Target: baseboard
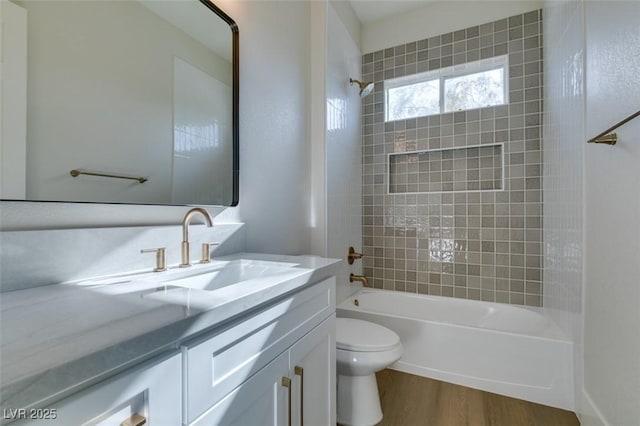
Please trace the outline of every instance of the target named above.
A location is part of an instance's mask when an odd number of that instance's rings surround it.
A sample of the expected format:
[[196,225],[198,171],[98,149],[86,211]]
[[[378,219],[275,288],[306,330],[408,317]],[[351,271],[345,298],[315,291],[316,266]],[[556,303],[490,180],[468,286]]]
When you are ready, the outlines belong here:
[[577,414],[579,419],[582,426],[610,426],[598,408],[585,389],[583,389],[581,393],[581,409]]

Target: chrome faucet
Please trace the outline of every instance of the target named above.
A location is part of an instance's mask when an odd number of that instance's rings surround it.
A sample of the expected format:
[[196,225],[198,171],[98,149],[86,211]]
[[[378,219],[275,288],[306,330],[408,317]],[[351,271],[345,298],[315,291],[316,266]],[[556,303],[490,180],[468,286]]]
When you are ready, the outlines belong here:
[[205,209],[198,207],[199,208],[194,208],[188,211],[185,215],[182,222],[182,233],[181,254],[182,259],[181,264],[178,266],[182,268],[190,267],[189,240],[188,231],[189,225],[191,220],[194,216],[199,214],[203,216],[208,227],[213,227],[213,220],[209,213]]

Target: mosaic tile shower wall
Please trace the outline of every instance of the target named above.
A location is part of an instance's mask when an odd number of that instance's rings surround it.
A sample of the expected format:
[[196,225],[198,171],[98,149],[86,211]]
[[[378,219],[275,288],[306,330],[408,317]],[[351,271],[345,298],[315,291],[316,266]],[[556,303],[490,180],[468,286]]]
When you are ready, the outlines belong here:
[[393,154],[389,157],[389,193],[419,193],[453,191],[493,190],[502,189],[502,145],[487,145],[478,147],[461,148]]
[[[542,306],[542,148],[541,141],[543,80],[541,10],[524,14],[363,55],[363,78],[376,84],[374,94],[363,99],[363,233],[364,271],[375,288],[534,306]],[[509,104],[385,123],[383,80],[437,69],[507,54],[509,65]],[[443,181],[442,174],[424,173],[411,173],[400,166],[402,156],[395,154],[434,150],[421,159],[442,169],[444,155],[461,158],[461,148],[489,146],[493,157],[498,145],[503,162],[499,168],[494,157],[483,174],[483,167],[456,169],[459,177]],[[471,156],[488,154],[487,148],[469,152]],[[488,181],[501,184],[490,189]],[[445,182],[452,185],[451,189],[443,187]],[[474,176],[476,171],[487,178]]]

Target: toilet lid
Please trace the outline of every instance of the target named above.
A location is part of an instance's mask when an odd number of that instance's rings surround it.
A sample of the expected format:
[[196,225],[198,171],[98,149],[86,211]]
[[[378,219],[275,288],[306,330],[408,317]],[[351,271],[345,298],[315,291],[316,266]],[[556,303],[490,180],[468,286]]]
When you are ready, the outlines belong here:
[[377,324],[362,320],[346,318],[336,318],[336,347],[340,349],[363,352],[383,351],[391,349],[400,342],[400,338],[395,332]]

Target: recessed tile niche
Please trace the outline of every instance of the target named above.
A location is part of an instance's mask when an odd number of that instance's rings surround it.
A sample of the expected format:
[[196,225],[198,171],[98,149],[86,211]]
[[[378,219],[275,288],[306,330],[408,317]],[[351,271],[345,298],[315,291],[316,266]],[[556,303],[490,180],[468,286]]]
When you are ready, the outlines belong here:
[[389,194],[406,193],[424,193],[466,191],[503,190],[503,148],[502,144],[494,144],[451,149],[442,149],[389,154]]

